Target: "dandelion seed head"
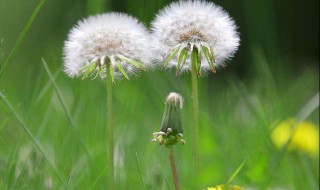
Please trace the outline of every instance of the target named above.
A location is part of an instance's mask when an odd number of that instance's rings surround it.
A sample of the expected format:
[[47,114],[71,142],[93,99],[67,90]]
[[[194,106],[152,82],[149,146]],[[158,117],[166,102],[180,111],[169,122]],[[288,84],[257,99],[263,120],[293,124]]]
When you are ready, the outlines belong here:
[[[136,19],[123,13],[105,13],[87,18],[80,21],[72,28],[64,45],[64,54],[65,72],[72,77],[82,75],[81,69],[93,61],[99,61],[100,65],[109,60],[110,57],[120,55],[124,56],[129,59],[138,61],[144,64],[146,67],[151,66],[152,51],[150,51],[150,35],[144,25],[142,24]],[[127,61],[117,60],[115,61],[120,64],[127,73],[135,73],[137,69],[129,65]],[[120,72],[117,68],[115,62],[110,65],[114,68],[115,76],[121,76]]]
[[[197,0],[192,1],[190,0],[182,1],[175,2],[164,8],[157,16],[152,24],[153,35],[158,41],[157,49],[159,54],[165,56],[169,55],[173,48],[182,45],[186,45],[192,43],[197,47],[205,45],[213,49],[216,62],[218,67],[224,66],[226,60],[230,59],[238,49],[240,40],[236,25],[232,18],[219,6],[213,3]],[[202,56],[201,63],[202,61],[201,70],[210,70],[210,66],[206,59]],[[177,57],[169,63],[168,68],[173,67],[177,65]],[[187,68],[181,68],[184,69],[190,70],[191,66],[190,62],[186,62]]]

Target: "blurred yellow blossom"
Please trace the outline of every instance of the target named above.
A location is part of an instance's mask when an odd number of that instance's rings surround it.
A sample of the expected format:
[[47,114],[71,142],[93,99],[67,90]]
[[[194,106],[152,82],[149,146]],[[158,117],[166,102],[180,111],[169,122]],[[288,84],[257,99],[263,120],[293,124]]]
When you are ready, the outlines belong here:
[[298,123],[292,118],[291,118],[282,122],[275,127],[271,134],[271,138],[274,144],[279,148],[283,147],[288,141],[291,137],[291,140],[288,146],[288,150],[292,151],[293,150],[297,150],[305,153],[311,156],[312,157],[317,157],[319,153],[319,132],[317,126],[311,122],[305,121]]
[[210,187],[205,190],[243,190],[245,189],[241,187],[236,185],[228,185],[226,188],[225,185],[219,185],[215,187]]

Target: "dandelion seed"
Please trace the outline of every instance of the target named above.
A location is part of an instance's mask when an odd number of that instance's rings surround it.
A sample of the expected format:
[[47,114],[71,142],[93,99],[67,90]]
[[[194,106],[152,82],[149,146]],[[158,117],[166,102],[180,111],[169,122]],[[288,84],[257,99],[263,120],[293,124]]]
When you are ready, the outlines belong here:
[[199,78],[203,72],[209,71],[216,72],[216,67],[224,66],[226,60],[230,59],[238,49],[240,39],[235,23],[229,15],[221,7],[209,2],[201,1],[183,1],[175,2],[164,8],[157,16],[152,24],[153,36],[157,41],[156,50],[162,55],[162,59],[165,60],[164,67],[169,68],[176,68],[177,74],[179,74],[185,71],[190,71],[192,67],[191,61],[187,59],[191,54],[192,50],[197,52],[199,61],[197,68]]
[[89,17],[78,22],[76,26],[70,32],[64,46],[64,54],[65,72],[71,77],[82,76],[84,79],[89,77],[94,78],[98,77],[105,78],[106,76],[106,67],[111,67],[112,71],[111,75],[113,82],[122,76],[128,79],[139,70],[147,68],[151,65],[152,52],[150,46],[150,35],[144,25],[140,23],[137,19],[122,13],[108,13]]

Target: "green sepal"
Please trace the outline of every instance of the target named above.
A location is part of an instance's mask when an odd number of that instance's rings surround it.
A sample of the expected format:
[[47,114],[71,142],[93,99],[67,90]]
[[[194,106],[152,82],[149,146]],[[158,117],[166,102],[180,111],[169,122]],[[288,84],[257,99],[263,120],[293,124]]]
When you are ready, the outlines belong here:
[[217,72],[216,71],[216,70],[212,57],[212,55],[209,51],[208,47],[206,46],[202,46],[202,50],[205,57],[205,58],[209,64],[213,73]]
[[164,63],[163,68],[164,70],[165,68],[173,58],[178,52],[180,48],[180,47],[181,46],[177,47],[174,49],[173,50],[170,55],[166,60]]
[[128,58],[122,55],[117,55],[117,57],[123,61],[128,63],[129,64],[133,65],[135,67],[140,69],[145,70],[144,66],[139,62],[135,60],[131,59]]
[[[212,48],[210,48],[211,57],[212,61],[214,64],[215,65],[217,65],[216,58],[215,59],[214,49]],[[213,73],[216,73],[216,68],[214,67]]]
[[181,118],[180,113],[180,109],[179,105],[178,105],[167,103],[165,107],[161,125],[161,131],[165,133],[167,133],[168,128],[171,128],[172,130],[171,134],[174,135],[176,135],[180,133],[182,134],[183,132]]
[[178,59],[178,64],[176,70],[176,74],[178,75],[184,64],[186,60],[188,54],[188,50],[187,52],[186,48],[182,48],[180,51]]
[[96,62],[92,62],[86,66],[89,66],[85,68],[87,69],[83,71],[85,71],[85,72],[82,78],[83,79],[89,78],[88,77],[91,73],[92,75],[92,73],[96,68]]
[[130,80],[123,68],[121,64],[117,63],[116,64],[116,65],[118,69],[127,80]]

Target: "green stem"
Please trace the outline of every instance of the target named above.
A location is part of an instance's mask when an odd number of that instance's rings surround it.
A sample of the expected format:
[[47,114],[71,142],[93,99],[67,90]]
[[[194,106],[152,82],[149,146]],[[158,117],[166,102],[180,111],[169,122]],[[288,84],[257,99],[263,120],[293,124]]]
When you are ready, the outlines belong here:
[[109,188],[110,190],[114,190],[115,189],[114,176],[114,159],[113,140],[113,123],[112,104],[112,77],[111,79],[112,73],[112,68],[111,64],[110,66],[107,66],[107,75],[106,79],[107,97],[107,118],[108,138],[108,155],[109,177],[108,175]]
[[193,111],[193,122],[194,142],[194,150],[195,170],[195,174],[198,175],[199,173],[200,164],[199,147],[199,112],[198,93],[198,86],[197,82],[198,76],[197,68],[198,62],[198,50],[195,48],[194,48],[191,54],[192,75],[192,91]]
[[174,180],[175,188],[176,190],[180,190],[181,189],[180,186],[178,177],[176,168],[174,158],[173,152],[173,148],[171,148],[173,147],[169,148],[169,156],[171,165],[172,173]]

